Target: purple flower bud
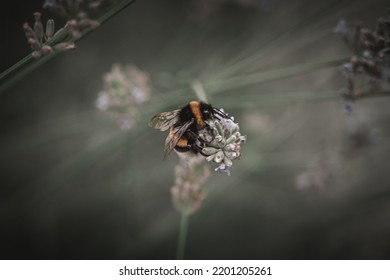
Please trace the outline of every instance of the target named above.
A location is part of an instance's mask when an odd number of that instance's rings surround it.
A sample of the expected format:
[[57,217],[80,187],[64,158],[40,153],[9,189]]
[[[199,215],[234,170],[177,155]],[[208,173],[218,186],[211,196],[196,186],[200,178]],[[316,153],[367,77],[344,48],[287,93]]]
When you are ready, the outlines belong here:
[[41,51],[33,51],[32,53],[32,57],[36,59],[40,58],[42,56]]
[[61,51],[63,51],[74,50],[76,47],[74,43],[72,42],[65,42],[57,44],[54,47],[54,49]]
[[51,48],[49,45],[43,45],[41,49],[43,55],[45,55],[53,52],[52,46]]
[[44,32],[43,30],[43,26],[41,22],[41,13],[37,12],[36,12],[33,14],[35,18],[34,29],[34,31],[36,35],[40,41],[41,43],[42,41]]
[[48,40],[54,35],[55,27],[55,23],[53,19],[49,19],[47,22],[46,27],[46,35]]
[[36,51],[40,51],[41,49],[41,45],[36,39],[30,38],[28,40],[29,45],[31,46],[32,50]]
[[27,22],[23,24],[23,29],[25,33],[27,39],[30,38],[35,38],[35,34],[34,32]]

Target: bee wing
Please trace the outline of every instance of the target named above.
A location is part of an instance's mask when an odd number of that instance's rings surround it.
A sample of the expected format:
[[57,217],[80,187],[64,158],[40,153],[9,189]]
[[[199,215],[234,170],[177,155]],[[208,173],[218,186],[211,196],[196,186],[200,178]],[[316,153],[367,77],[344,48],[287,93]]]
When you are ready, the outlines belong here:
[[178,109],[173,111],[160,113],[156,115],[150,120],[148,125],[151,127],[164,131],[168,129],[174,125],[178,120],[180,109]]
[[194,119],[192,119],[192,120],[182,125],[177,127],[173,127],[166,139],[165,141],[165,145],[164,149],[163,158],[165,160],[176,145],[184,133],[188,128],[190,125],[194,123]]

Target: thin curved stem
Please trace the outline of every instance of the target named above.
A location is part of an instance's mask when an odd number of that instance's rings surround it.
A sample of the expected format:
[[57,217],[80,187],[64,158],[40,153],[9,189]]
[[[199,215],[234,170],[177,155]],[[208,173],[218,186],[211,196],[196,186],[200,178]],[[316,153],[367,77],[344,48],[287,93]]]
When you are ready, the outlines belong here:
[[188,215],[182,213],[181,216],[180,224],[179,235],[177,251],[177,259],[180,260],[184,259],[185,249],[186,242],[188,229],[189,219]]
[[0,81],[1,81],[11,74],[16,71],[24,65],[32,60],[32,54],[28,55],[13,65],[1,73],[0,74]]

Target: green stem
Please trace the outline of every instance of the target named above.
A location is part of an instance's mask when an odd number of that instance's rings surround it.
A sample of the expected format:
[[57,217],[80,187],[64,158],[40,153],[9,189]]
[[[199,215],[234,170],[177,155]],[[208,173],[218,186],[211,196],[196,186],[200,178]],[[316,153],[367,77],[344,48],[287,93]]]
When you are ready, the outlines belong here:
[[[323,19],[327,17],[330,11],[338,8],[339,9],[348,3],[341,3],[337,0],[331,2],[325,7],[318,10],[314,13],[302,18],[303,19],[294,25],[287,25],[283,32],[278,33],[274,33],[270,38],[261,45],[256,45],[256,54],[249,54],[234,61],[230,62],[221,68],[224,69],[220,71],[211,79],[220,79],[241,71],[244,69],[248,68],[249,65],[257,63],[262,59],[268,55],[266,51],[272,50],[274,46],[277,46],[283,43],[283,40],[290,37],[293,32],[307,28],[308,26],[312,26],[314,21],[318,23]],[[324,33],[315,35],[316,38],[311,38],[311,41],[315,41],[330,34],[327,32]]]
[[303,74],[311,71],[334,67],[341,65],[344,62],[349,58],[344,57],[328,61],[295,65],[288,67],[263,71],[255,73],[230,78],[217,81],[209,81],[204,84],[208,92],[215,94],[216,93],[239,88],[256,84],[261,84],[274,81],[288,78],[299,74]]
[[182,213],[181,216],[179,234],[178,244],[177,253],[177,259],[180,260],[184,259],[185,248],[187,236],[189,219],[188,215]]
[[[0,94],[2,93],[11,86],[31,72],[38,67],[43,64],[50,59],[56,56],[60,51],[54,51],[54,52],[45,56],[38,60],[33,60],[31,53],[4,71],[0,75],[0,83],[4,83],[0,87]],[[103,23],[118,13],[122,10],[136,1],[137,0],[124,0],[114,6],[97,20],[101,24]],[[73,38],[68,42],[76,42],[90,33],[95,29],[92,28],[87,28],[81,35],[79,38]],[[12,78],[12,74],[15,74]]]
[[102,16],[99,19],[100,24],[104,23],[106,21],[121,11],[128,6],[134,3],[137,0],[124,0],[122,1],[116,5],[106,13]]
[[32,60],[32,54],[28,55],[13,65],[4,71],[0,74],[0,81],[1,81],[11,74],[16,71],[24,65],[28,63]]
[[[15,68],[14,71],[10,72],[9,75],[13,74],[15,71],[15,75],[11,77],[0,86],[0,94],[1,94],[7,89],[11,86],[16,83],[27,75],[46,62],[50,59],[56,56],[60,51],[54,51],[54,52],[34,61],[31,55],[31,54],[25,58],[25,63],[21,64],[17,63],[19,68]],[[3,76],[5,77],[2,79],[7,79],[8,77]],[[18,70],[20,72],[16,73]],[[1,78],[0,82],[2,82]]]
[[138,208],[137,196],[135,188],[137,181],[137,172],[133,172],[136,165],[135,157],[134,142],[135,134],[132,128],[127,133],[126,137],[125,150],[125,160],[123,166],[123,181],[122,196],[120,199],[126,212],[125,212],[127,220],[132,221],[132,226],[134,234],[138,234],[139,224],[139,219],[137,213],[133,210]]

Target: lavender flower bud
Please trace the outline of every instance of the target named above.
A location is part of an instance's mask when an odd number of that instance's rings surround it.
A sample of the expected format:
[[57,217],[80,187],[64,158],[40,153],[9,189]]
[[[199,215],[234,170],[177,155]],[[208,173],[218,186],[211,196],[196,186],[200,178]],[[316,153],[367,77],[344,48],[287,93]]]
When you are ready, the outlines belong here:
[[51,48],[49,45],[43,45],[41,49],[42,54],[45,55],[53,52],[52,46]]
[[28,40],[28,44],[29,44],[33,51],[40,51],[41,49],[41,45],[36,39],[30,38]]
[[33,38],[33,39],[37,39],[35,34],[33,30],[28,23],[24,23],[23,25],[23,29],[25,33],[26,38],[28,39]]
[[46,32],[47,40],[51,39],[53,37],[55,29],[55,23],[53,19],[49,19],[47,22],[46,27]]
[[44,32],[43,30],[43,26],[41,22],[41,13],[37,12],[36,12],[33,14],[35,18],[34,29],[34,31],[40,42],[42,42]]
[[233,163],[232,160],[230,160],[226,155],[223,159],[224,163],[227,167],[231,167]]
[[218,150],[216,148],[210,147],[206,147],[201,151],[206,155],[211,155],[215,154]]
[[[219,122],[215,122],[216,131],[215,129],[214,134],[214,136],[219,137],[222,139],[224,136],[224,129],[221,123]],[[216,140],[219,142],[222,140]]]
[[224,157],[224,154],[221,150],[217,152],[214,157],[213,161],[217,163],[221,163]]
[[54,47],[54,49],[61,51],[63,51],[74,50],[76,47],[74,43],[72,42],[65,42],[57,44]]
[[36,59],[40,58],[42,55],[41,51],[40,50],[38,51],[33,51],[32,53],[32,57]]

